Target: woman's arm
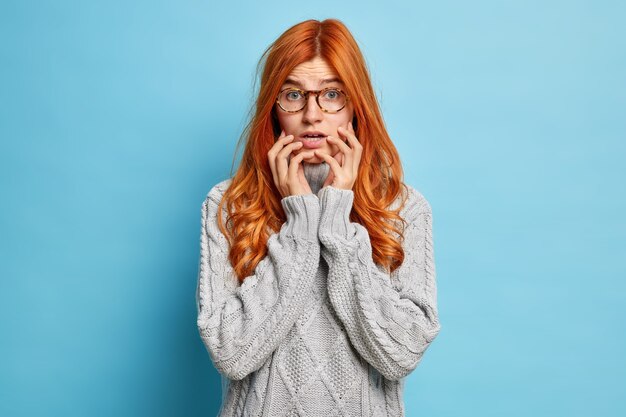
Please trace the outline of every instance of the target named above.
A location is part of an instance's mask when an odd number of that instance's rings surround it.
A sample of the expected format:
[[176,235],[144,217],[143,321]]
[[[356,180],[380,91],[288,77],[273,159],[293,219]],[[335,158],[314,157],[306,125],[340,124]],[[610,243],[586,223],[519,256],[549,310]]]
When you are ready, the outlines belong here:
[[[287,196],[280,201],[287,217],[279,232],[270,236],[267,243],[268,253],[257,266],[253,273],[240,286],[228,257],[229,249],[227,239],[218,228],[217,217],[218,205],[226,188],[226,180],[212,188],[202,205],[201,249],[196,297],[198,313],[197,325],[202,339],[217,369],[231,379],[237,380],[260,368],[284,338],[300,314],[305,303],[303,299],[314,280],[320,258],[320,247],[317,235],[319,220],[319,198],[313,194]],[[223,220],[227,211],[223,208]]]
[[361,356],[389,380],[397,380],[409,374],[418,364],[427,348],[441,330],[438,315],[432,233],[432,218],[431,207],[424,197],[410,187],[409,199],[401,214],[408,224],[404,232],[405,238],[403,244],[405,255],[404,263],[390,275],[374,263],[369,235],[366,228],[358,223],[350,222],[349,218],[354,196],[353,191],[326,186],[318,193],[321,207],[321,217],[319,227],[319,237],[322,244],[322,255],[329,265],[328,291],[330,300],[352,343]]

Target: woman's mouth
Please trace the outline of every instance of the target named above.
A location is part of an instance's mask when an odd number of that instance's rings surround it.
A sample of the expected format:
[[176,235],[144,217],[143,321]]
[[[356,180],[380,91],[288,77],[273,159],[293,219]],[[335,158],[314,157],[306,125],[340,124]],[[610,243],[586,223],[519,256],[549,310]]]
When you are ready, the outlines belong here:
[[325,144],[326,136],[322,135],[305,135],[299,138],[299,139],[303,144],[303,148],[309,149],[313,149],[318,148],[323,145],[324,142]]

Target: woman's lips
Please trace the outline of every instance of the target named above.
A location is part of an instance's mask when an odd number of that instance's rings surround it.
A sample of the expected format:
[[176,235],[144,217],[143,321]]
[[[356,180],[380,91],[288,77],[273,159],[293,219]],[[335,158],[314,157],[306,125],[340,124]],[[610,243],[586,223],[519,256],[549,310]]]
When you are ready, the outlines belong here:
[[298,140],[303,143],[303,148],[308,149],[315,149],[321,147],[326,141],[326,137],[316,138],[310,138],[302,137]]

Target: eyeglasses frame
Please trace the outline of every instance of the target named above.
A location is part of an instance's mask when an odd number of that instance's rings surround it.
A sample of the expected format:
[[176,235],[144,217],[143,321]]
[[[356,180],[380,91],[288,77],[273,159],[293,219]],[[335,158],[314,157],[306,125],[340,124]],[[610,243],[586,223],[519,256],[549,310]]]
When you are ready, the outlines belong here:
[[[336,87],[328,87],[321,90],[303,90],[298,88],[292,87],[287,87],[279,92],[276,99],[276,102],[280,108],[284,111],[288,113],[297,113],[303,110],[306,106],[308,102],[309,98],[309,94],[313,93],[315,96],[317,105],[322,111],[326,113],[333,114],[337,113],[345,108],[348,103],[350,99],[349,95],[341,89]],[[346,97],[346,101],[343,106],[339,109],[335,111],[330,111],[322,107],[319,101],[319,95],[324,92],[329,90],[336,90],[342,93]],[[282,106],[279,99],[282,93],[288,90],[294,90],[300,92],[305,98],[305,104],[299,110],[291,111],[285,109]]]

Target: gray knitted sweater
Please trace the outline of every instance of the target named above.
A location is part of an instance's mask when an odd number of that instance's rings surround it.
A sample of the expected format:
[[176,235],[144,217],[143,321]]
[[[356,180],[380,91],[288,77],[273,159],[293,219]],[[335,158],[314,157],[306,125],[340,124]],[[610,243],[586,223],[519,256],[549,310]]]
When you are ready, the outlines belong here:
[[228,242],[217,227],[217,205],[232,179],[223,180],[211,189],[202,205],[199,270],[196,297],[198,313],[197,324],[201,338],[224,381],[220,416],[300,416],[304,417],[357,416],[404,416],[403,378],[415,368],[440,329],[438,316],[430,205],[420,193],[408,185],[409,199],[401,215],[408,223],[403,244],[405,255],[404,263],[390,275],[373,261],[368,229],[349,220],[354,191],[322,186],[330,167],[324,162],[320,164],[304,164],[304,172],[314,194],[287,196],[280,201],[287,217],[279,232],[271,235],[267,243],[268,254],[240,286],[228,258]]

